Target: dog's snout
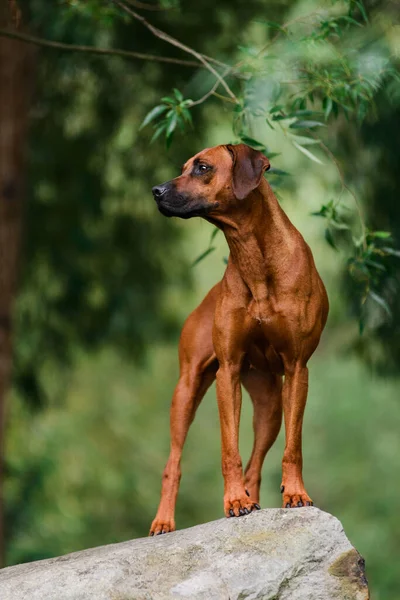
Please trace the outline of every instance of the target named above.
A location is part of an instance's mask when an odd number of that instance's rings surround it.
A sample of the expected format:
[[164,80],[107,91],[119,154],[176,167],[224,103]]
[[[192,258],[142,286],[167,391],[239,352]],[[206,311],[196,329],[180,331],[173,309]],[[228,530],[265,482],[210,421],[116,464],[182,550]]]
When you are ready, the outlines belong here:
[[156,199],[160,198],[164,195],[167,190],[167,187],[164,185],[160,185],[153,187],[152,190],[153,195]]

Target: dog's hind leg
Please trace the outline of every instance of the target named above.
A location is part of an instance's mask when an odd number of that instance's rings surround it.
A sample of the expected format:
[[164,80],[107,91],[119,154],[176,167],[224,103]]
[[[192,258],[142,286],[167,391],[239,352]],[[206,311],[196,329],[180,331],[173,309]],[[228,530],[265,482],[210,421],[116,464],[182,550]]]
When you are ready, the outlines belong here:
[[245,486],[249,493],[252,500],[259,504],[259,499],[262,467],[266,454],[273,444],[280,430],[282,419],[282,377],[267,371],[260,371],[253,368],[242,373],[242,382],[252,401],[254,413],[253,417],[254,439],[252,454],[245,470]]
[[180,462],[183,448],[189,428],[194,418],[196,410],[207,390],[215,378],[216,367],[212,366],[202,372],[200,365],[189,365],[182,373],[175,389],[172,401],[170,417],[171,441],[170,455],[163,473],[161,498],[156,516],[150,528],[150,535],[165,533],[175,530],[175,524],[174,513],[181,475]]
[[216,360],[212,342],[212,329],[216,298],[219,287],[218,283],[209,293],[200,305],[188,318],[183,328],[179,345],[180,377],[173,396],[170,415],[171,448],[169,457],[163,473],[161,498],[157,512],[150,529],[150,535],[165,533],[175,530],[175,524],[174,515],[181,474],[180,465],[182,451],[189,428],[195,416],[196,411],[204,395],[214,380],[218,365]]

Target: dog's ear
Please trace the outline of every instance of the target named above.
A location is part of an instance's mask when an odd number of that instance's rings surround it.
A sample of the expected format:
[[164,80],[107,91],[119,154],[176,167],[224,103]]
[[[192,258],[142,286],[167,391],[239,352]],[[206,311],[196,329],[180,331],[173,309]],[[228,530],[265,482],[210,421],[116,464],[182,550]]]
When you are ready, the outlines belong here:
[[228,145],[226,147],[232,157],[233,162],[232,173],[232,183],[233,191],[237,199],[242,200],[247,197],[250,192],[257,188],[265,171],[270,168],[270,164],[268,158],[260,152],[244,144]]

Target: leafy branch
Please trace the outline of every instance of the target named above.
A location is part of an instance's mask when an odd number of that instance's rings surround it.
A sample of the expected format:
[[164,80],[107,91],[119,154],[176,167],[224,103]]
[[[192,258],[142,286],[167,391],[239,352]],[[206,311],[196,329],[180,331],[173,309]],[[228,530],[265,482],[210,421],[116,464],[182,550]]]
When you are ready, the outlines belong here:
[[159,56],[127,50],[117,49],[100,48],[92,46],[69,44],[46,39],[30,35],[12,30],[0,29],[0,37],[6,37],[37,46],[50,48],[64,51],[90,53],[100,55],[118,56],[129,59],[135,59],[182,65],[193,68],[201,66],[197,62],[171,57]]
[[216,69],[210,64],[211,61],[200,53],[188,46],[182,43],[168,34],[154,26],[141,15],[132,10],[119,0],[110,0],[116,5],[120,7],[124,11],[135,19],[142,23],[153,35],[193,56],[217,78],[228,94],[233,100],[237,101],[236,97],[226,82]]

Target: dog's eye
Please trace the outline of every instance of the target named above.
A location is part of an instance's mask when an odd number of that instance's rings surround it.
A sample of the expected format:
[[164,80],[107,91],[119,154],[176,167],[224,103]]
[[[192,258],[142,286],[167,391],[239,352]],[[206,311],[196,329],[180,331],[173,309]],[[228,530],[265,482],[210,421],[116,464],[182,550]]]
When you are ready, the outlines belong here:
[[198,170],[202,173],[206,172],[209,168],[208,165],[203,164],[199,164],[198,166]]

